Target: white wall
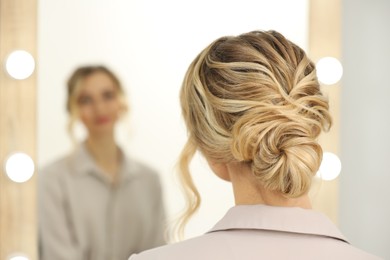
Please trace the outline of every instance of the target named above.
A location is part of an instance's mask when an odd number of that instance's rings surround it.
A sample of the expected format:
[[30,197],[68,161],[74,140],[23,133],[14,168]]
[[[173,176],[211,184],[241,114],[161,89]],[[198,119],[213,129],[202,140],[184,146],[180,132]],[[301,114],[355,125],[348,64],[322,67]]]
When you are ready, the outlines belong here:
[[378,255],[390,260],[390,170],[389,166],[390,154],[390,85],[389,81],[390,41],[390,31],[388,27],[390,23],[390,0],[375,0],[371,1],[359,0],[343,0],[343,24],[342,28],[343,36],[343,54],[344,74],[342,82],[341,111],[341,159],[343,163],[343,170],[340,176],[340,227],[353,244]]
[[[113,69],[121,78],[129,96],[131,111],[130,118],[119,130],[119,141],[123,148],[133,156],[149,164],[160,172],[163,182],[168,213],[171,218],[182,209],[183,203],[181,192],[174,175],[174,165],[186,138],[179,107],[178,95],[182,79],[188,66],[197,53],[213,40],[224,35],[237,34],[257,29],[276,29],[306,49],[307,44],[308,0],[295,1],[285,0],[270,1],[264,0],[243,1],[209,0],[186,1],[118,0],[69,0],[63,1],[39,0],[38,37],[39,41],[38,70],[38,164],[41,166],[69,151],[71,144],[66,132],[65,93],[65,80],[76,66],[87,63],[104,63]],[[195,180],[204,199],[200,212],[188,226],[188,237],[200,234],[208,230],[233,204],[233,197],[229,184],[219,180],[209,170],[203,159],[198,157],[192,166]]]

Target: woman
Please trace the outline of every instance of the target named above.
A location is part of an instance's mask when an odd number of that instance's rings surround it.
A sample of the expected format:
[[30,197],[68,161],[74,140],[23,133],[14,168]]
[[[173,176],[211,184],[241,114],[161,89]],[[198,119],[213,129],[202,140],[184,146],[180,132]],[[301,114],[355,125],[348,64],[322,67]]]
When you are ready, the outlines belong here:
[[75,260],[123,260],[128,258],[131,254],[164,244],[164,212],[160,181],[157,173],[148,167],[127,157],[115,141],[114,129],[117,122],[127,109],[123,90],[117,77],[108,68],[101,66],[85,66],[75,70],[68,82],[68,92],[67,107],[70,117],[70,130],[75,120],[81,120],[87,130],[88,134],[85,141],[78,145],[74,152],[45,167],[40,174],[39,200],[40,208],[39,212],[41,252],[41,260],[60,260],[64,259]]
[[186,188],[189,201],[187,212],[181,223],[181,228],[200,205],[200,198],[190,176],[188,165],[197,149],[207,160],[210,167],[217,176],[232,183],[236,205],[205,235],[178,243],[150,250],[134,256],[130,260],[169,259],[224,259],[377,259],[373,256],[351,246],[336,227],[323,215],[312,210],[308,193],[312,179],[319,167],[322,157],[322,149],[316,140],[322,130],[328,130],[331,124],[327,101],[321,93],[314,66],[302,49],[276,31],[254,31],[234,37],[222,37],[213,42],[200,53],[191,64],[184,79],[180,96],[183,116],[188,130],[188,139],[180,158],[181,176]]

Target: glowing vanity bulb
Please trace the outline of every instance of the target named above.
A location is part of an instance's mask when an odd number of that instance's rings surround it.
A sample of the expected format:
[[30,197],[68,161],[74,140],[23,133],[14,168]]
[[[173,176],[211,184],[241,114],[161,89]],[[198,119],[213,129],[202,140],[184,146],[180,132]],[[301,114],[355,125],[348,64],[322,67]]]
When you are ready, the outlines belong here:
[[321,178],[321,179],[329,181],[334,179],[338,177],[341,171],[341,162],[337,155],[334,154],[329,152],[324,152],[323,154],[323,158],[318,172],[317,173],[317,177]]
[[9,257],[8,256],[8,260],[29,260],[29,258],[25,256],[21,255],[13,255]]
[[24,153],[14,153],[8,158],[5,164],[5,169],[6,173],[8,176],[12,181],[20,183],[28,181],[32,176],[34,172],[34,163],[30,156]]
[[343,72],[343,68],[339,60],[335,58],[331,57],[324,57],[319,60],[316,65],[317,74],[318,80],[322,83],[326,85],[331,85],[336,83],[341,79]]
[[22,50],[19,50],[12,52],[8,57],[6,61],[6,70],[10,76],[14,78],[15,79],[22,80],[27,78],[31,76],[34,71],[35,67],[35,63],[34,59],[32,55],[26,51]]

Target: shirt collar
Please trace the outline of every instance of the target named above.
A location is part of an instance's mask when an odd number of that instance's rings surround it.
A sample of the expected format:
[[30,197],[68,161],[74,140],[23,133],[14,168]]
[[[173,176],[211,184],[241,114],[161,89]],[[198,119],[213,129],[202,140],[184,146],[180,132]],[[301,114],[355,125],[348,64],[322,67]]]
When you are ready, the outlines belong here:
[[[101,170],[88,150],[84,141],[83,143],[78,144],[74,151],[70,157],[71,163],[73,170],[76,175],[81,176],[91,174],[103,179],[109,182],[111,181],[107,175]],[[122,155],[122,162],[119,171],[120,181],[129,180],[133,178],[134,172],[133,168],[135,167],[133,162],[125,156],[121,148],[119,148]]]
[[349,243],[334,224],[324,215],[322,213],[312,210],[295,207],[281,207],[262,205],[239,205],[230,209],[226,214],[209,232],[215,232],[227,230],[242,229],[254,229],[267,230],[305,234],[324,236],[334,238]]

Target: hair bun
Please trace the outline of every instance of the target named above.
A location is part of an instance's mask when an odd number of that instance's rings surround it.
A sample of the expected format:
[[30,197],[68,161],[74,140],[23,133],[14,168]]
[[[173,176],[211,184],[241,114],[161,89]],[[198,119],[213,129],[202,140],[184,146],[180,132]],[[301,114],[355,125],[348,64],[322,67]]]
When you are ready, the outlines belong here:
[[275,108],[264,110],[264,108],[258,107],[250,110],[235,123],[233,131],[231,151],[236,160],[241,161],[251,161],[253,172],[267,189],[279,191],[289,197],[297,197],[307,192],[310,187],[312,178],[318,169],[322,158],[322,149],[315,139],[318,131],[314,130],[311,120],[305,120],[295,114],[296,119],[293,112],[289,117],[283,110]]

